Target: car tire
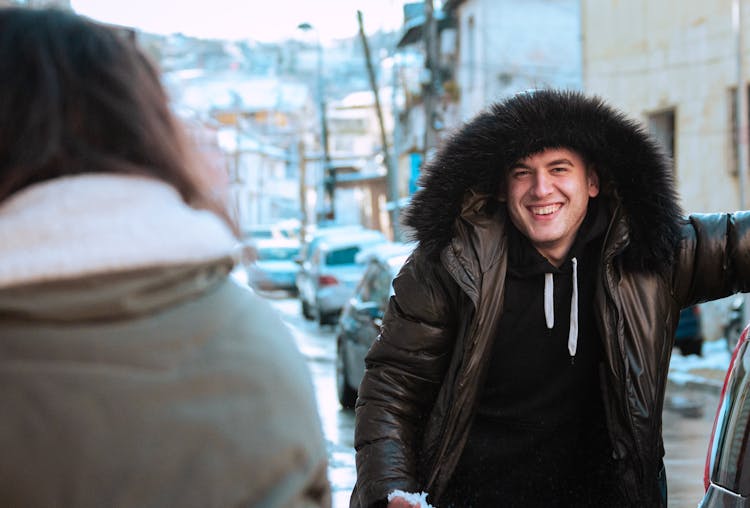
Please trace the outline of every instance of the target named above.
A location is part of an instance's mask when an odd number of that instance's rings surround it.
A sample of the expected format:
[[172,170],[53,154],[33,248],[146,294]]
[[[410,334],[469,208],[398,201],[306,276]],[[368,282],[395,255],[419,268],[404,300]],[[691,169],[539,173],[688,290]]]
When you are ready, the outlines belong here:
[[310,306],[305,300],[302,299],[300,300],[301,304],[301,311],[304,318],[308,320],[312,320],[314,319],[314,315],[312,313]]
[[683,356],[687,356],[693,354],[698,356],[702,356],[702,348],[703,340],[700,338],[693,338],[689,339],[683,340],[677,345]]
[[346,348],[343,341],[338,341],[336,361],[336,369],[335,376],[338,400],[343,408],[348,409],[353,409],[355,405],[357,397],[357,391],[348,384],[348,370],[346,360]]
[[339,312],[324,312],[318,309],[318,319],[319,325],[337,325],[339,317]]

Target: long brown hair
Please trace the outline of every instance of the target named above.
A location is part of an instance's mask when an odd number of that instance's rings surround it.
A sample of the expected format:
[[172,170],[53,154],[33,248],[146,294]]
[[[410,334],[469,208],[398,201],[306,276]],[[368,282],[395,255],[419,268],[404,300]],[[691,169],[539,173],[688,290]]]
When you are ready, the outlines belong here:
[[168,99],[155,66],[125,30],[103,25],[73,13],[52,9],[0,8],[0,202],[29,185],[62,176],[96,172],[139,174],[155,177],[174,186],[188,205],[214,211],[236,230],[223,205],[211,195],[201,166],[198,150],[190,143],[181,125],[171,112]]

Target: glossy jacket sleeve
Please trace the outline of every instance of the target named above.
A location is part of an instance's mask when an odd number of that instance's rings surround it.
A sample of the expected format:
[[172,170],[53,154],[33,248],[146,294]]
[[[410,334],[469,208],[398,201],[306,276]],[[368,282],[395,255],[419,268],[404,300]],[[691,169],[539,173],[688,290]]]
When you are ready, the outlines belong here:
[[359,506],[371,506],[384,500],[389,493],[397,489],[416,492],[421,490],[416,469],[421,435],[445,373],[455,339],[455,307],[451,303],[455,298],[457,287],[445,270],[438,264],[423,260],[418,250],[407,262],[394,281],[395,294],[389,302],[379,338],[372,346],[366,358],[366,372],[359,389],[356,411],[355,441],[357,473],[357,485],[354,496],[358,496]]
[[673,283],[674,295],[681,307],[725,297],[738,292],[750,292],[750,212],[744,211],[731,214],[695,214],[690,216],[683,226],[683,233],[677,256]]

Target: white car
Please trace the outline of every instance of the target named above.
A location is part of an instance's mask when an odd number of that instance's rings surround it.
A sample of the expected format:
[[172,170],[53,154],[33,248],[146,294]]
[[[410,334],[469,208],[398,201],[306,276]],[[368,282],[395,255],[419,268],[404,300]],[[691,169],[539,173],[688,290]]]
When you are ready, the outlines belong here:
[[305,252],[305,257],[298,260],[300,267],[296,278],[296,282],[303,315],[309,319],[317,319],[320,324],[335,324],[343,307],[353,293],[364,271],[365,265],[357,260],[357,255],[364,249],[373,245],[386,242],[386,238],[380,231],[355,228],[347,228],[338,231],[322,235],[310,242]]
[[288,238],[276,238],[272,239],[260,239],[252,243],[251,247],[254,252],[254,261],[250,263],[247,269],[249,283],[254,289],[268,291],[277,290],[296,291],[296,275],[298,267],[294,260],[299,256],[300,248],[299,240]]

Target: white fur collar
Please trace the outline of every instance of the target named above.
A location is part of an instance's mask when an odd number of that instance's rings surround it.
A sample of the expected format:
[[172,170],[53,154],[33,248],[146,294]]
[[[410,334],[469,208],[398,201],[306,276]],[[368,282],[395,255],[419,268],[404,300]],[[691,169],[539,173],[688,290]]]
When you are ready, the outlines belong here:
[[102,273],[151,267],[208,262],[235,254],[236,241],[229,229],[214,213],[189,208],[174,189],[162,181],[144,177],[107,174],[87,174],[61,178],[36,184],[13,195],[0,205],[0,287],[69,278]]

